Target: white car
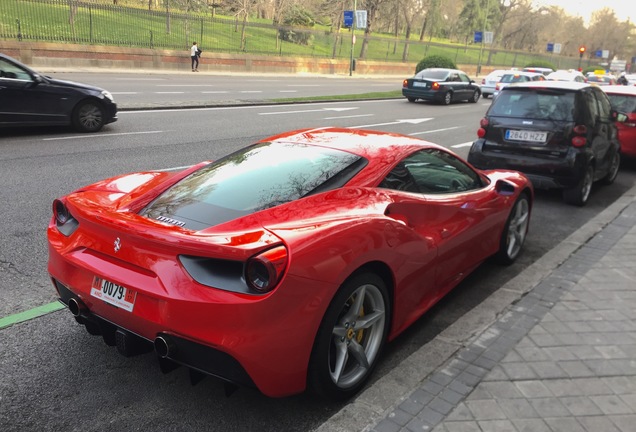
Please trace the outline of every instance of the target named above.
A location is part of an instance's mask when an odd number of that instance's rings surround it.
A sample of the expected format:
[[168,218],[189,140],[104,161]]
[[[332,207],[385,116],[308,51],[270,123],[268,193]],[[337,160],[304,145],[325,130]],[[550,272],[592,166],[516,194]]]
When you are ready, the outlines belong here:
[[628,74],[624,77],[626,77],[630,85],[636,86],[636,74]]
[[493,95],[496,85],[504,74],[510,72],[506,70],[495,70],[490,73],[484,78],[482,79],[481,88],[482,97],[487,98]]
[[546,79],[550,80],[561,81],[586,82],[587,81],[584,75],[580,72],[576,70],[558,70],[551,73],[546,76]]
[[545,77],[542,73],[538,72],[512,71],[507,71],[496,85],[493,94],[493,98],[496,98],[500,90],[506,86],[510,84],[521,82],[538,81],[544,81]]

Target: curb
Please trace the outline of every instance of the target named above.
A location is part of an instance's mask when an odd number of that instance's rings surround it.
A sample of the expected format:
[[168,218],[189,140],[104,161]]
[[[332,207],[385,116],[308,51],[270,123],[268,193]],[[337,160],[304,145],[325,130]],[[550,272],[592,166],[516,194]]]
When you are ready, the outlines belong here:
[[450,358],[489,328],[509,307],[517,302],[562,264],[579,249],[598,234],[636,200],[636,186],[634,186],[608,207],[492,294],[485,300],[448,327],[433,339],[401,362],[399,366],[395,368],[366,389],[355,399],[313,431],[318,432],[346,432],[370,430],[398,406],[426,380],[430,374],[447,362]]

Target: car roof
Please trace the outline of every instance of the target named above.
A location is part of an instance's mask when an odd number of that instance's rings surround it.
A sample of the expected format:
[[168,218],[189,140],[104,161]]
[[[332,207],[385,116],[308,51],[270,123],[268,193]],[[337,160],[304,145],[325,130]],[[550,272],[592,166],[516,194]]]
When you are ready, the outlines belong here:
[[267,142],[286,143],[291,143],[320,146],[349,152],[365,158],[371,161],[390,157],[397,160],[407,156],[414,151],[424,148],[430,148],[443,149],[443,147],[421,139],[404,135],[372,130],[326,127],[327,128],[305,129],[293,131],[272,137]]
[[569,81],[556,81],[547,80],[543,81],[535,81],[515,83],[505,87],[501,90],[503,91],[521,88],[536,88],[559,89],[565,90],[576,91],[581,90],[586,88],[597,87],[586,83],[581,82]]
[[602,90],[609,94],[618,94],[632,96],[636,96],[636,86],[613,85],[615,86],[601,86]]
[[538,72],[522,71],[518,71],[512,70],[510,71],[506,71],[504,75],[519,75],[532,77],[536,76],[543,75],[542,73]]

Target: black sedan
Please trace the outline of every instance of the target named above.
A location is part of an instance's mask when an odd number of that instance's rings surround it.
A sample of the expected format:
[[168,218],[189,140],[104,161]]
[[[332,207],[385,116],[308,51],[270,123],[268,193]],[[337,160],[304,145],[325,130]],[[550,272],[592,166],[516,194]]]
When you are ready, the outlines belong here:
[[0,53],[0,127],[55,125],[71,125],[79,132],[97,132],[106,124],[111,123],[117,120],[117,107],[111,94],[107,91],[97,87],[68,81],[59,80],[43,76],[12,58]]
[[480,87],[461,70],[440,68],[427,68],[417,73],[414,77],[403,80],[402,94],[406,97],[409,102],[414,102],[418,99],[427,100],[447,105],[454,101],[467,101],[475,104],[479,99],[481,95]]

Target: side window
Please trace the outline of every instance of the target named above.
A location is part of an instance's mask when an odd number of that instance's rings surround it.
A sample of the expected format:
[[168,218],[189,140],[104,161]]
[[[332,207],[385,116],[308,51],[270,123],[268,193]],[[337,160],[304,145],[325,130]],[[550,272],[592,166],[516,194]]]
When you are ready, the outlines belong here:
[[585,92],[585,101],[589,111],[590,117],[590,124],[595,127],[598,120],[599,116],[599,110],[596,99],[591,92]]
[[605,93],[601,91],[594,92],[594,93],[598,101],[599,111],[600,116],[602,120],[608,121],[611,116],[611,104],[608,98]]
[[10,79],[27,80],[31,80],[30,75],[26,71],[12,63],[8,62],[3,59],[0,59],[0,79]]
[[467,75],[463,74],[459,74],[459,77],[462,82],[468,83],[470,82],[470,78]]
[[412,192],[417,192],[427,194],[435,194],[454,193],[477,189],[484,187],[480,176],[476,172],[455,156],[438,149],[424,149],[408,157],[398,164],[394,170],[381,182],[380,187]]

